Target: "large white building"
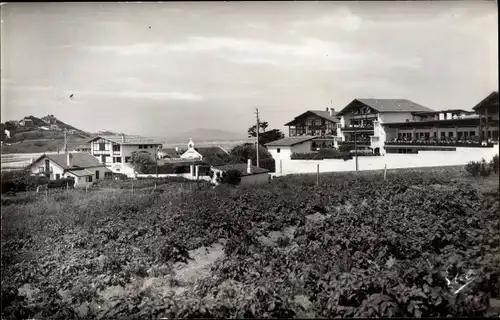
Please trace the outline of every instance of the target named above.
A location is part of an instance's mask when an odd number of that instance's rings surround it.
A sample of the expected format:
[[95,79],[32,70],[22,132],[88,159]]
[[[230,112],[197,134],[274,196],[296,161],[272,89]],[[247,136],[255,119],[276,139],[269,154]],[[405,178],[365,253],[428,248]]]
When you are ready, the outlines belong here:
[[149,138],[139,136],[121,135],[100,135],[89,140],[90,146],[90,153],[104,164],[112,171],[116,173],[122,173],[128,176],[134,176],[134,170],[131,164],[132,152],[141,152],[149,155],[152,161],[156,160],[158,151],[162,146],[162,142]]
[[[344,145],[348,148],[359,150],[364,149],[370,153],[378,155],[385,155],[389,153],[412,153],[416,154],[422,151],[427,151],[426,156],[432,152],[446,152],[446,158],[454,155],[448,151],[466,150],[472,159],[474,154],[482,155],[483,151],[473,152],[479,148],[493,148],[498,142],[498,104],[499,99],[498,92],[493,92],[469,111],[459,109],[433,110],[406,99],[355,99],[335,115],[338,120],[336,124],[336,136],[330,136],[323,130],[320,135],[311,135],[313,127],[305,131],[297,128],[302,128],[299,122],[307,123],[312,116],[311,112],[298,116],[294,122],[286,125],[295,125],[290,131],[290,137],[272,142],[266,145],[276,162],[276,169],[279,173],[284,161],[292,160],[292,153],[314,153],[319,149],[337,148]],[[318,127],[324,124],[320,121],[314,120]],[[440,160],[434,165],[447,165]],[[485,154],[489,155],[488,150],[484,150]],[[303,134],[309,132],[309,136]]]

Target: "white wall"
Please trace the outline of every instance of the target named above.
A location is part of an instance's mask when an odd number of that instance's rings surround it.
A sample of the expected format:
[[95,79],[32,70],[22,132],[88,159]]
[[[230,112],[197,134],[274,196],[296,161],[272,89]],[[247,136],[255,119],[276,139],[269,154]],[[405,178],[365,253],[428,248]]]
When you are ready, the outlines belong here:
[[[50,175],[49,179],[51,180],[55,180],[56,178],[56,174],[60,174],[60,177],[64,176],[63,175],[63,169],[57,165],[51,160],[49,159],[50,164],[49,167],[53,172]],[[39,174],[40,172],[40,167],[42,167],[44,171],[45,169],[45,162],[46,158],[43,158],[31,167],[31,173],[35,174]]]
[[405,122],[407,118],[410,121],[412,121],[412,116],[410,112],[396,112],[392,113],[379,113],[378,116],[378,121],[382,123],[393,122]]
[[[471,161],[480,161],[483,157],[486,161],[490,161],[495,154],[499,154],[499,148],[497,144],[492,148],[465,148],[457,147],[455,151],[421,151],[417,154],[386,154],[385,156],[359,157],[358,162],[359,170],[376,170],[383,169],[386,164],[388,169],[400,168],[431,167],[436,166],[445,166],[464,165]],[[345,161],[340,159],[327,159],[325,160],[282,160],[282,174],[307,173],[315,173],[317,169],[317,164],[320,164],[320,172],[355,171],[355,159]]]

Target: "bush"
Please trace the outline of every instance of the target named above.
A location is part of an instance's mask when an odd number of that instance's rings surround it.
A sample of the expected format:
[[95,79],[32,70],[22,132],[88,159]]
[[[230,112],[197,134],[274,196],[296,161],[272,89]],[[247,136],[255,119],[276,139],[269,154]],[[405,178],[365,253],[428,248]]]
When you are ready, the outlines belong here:
[[64,188],[68,187],[73,188],[75,183],[75,180],[72,178],[61,178],[63,179],[52,180],[48,182],[48,187],[49,189],[56,188]]
[[493,158],[490,162],[490,167],[492,171],[496,174],[498,174],[499,168],[499,156],[498,154],[493,157]]
[[221,184],[237,185],[240,183],[241,179],[241,173],[237,170],[228,170],[222,174]]
[[480,176],[482,177],[486,177],[490,175],[492,171],[491,164],[489,164],[483,159],[480,161],[470,161],[470,162],[466,164],[465,169],[468,173],[474,177]]
[[342,152],[351,152],[349,151],[354,150],[354,144],[340,144],[339,147],[339,151]]
[[342,152],[338,150],[332,149],[320,149],[317,153],[313,152],[309,153],[294,153],[291,155],[291,159],[304,160],[313,160],[334,159],[343,159],[345,160],[352,159],[353,155],[349,152]]

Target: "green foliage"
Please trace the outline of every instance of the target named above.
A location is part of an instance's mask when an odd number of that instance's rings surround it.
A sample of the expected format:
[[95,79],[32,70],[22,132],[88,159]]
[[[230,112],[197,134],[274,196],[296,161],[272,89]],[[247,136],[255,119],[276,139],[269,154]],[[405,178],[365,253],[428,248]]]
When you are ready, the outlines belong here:
[[[296,175],[275,178],[272,183],[255,187],[217,189],[189,194],[188,201],[176,200],[175,193],[179,186],[174,183],[165,184],[166,193],[116,191],[84,193],[72,192],[50,193],[47,200],[44,195],[23,194],[17,202],[2,203],[2,318],[80,318],[93,319],[116,318],[254,318],[415,317],[478,317],[499,315],[490,311],[491,299],[499,299],[499,191],[479,192],[475,178],[462,181],[460,170],[427,168],[421,170],[389,170],[385,182],[379,172],[321,174],[321,186],[316,186],[316,175]],[[172,275],[184,264],[173,264],[177,261],[191,262],[195,257],[192,250],[215,243],[225,238],[224,255],[212,264],[201,264],[209,275],[181,283]],[[169,293],[171,288],[182,288],[185,292]],[[159,181],[150,179],[133,181],[137,183]],[[150,285],[156,281],[165,281],[157,287]]]
[[492,171],[496,174],[498,174],[499,168],[499,156],[498,154],[494,156],[490,162],[490,166]]
[[[281,130],[277,129],[266,130],[268,126],[268,122],[261,122],[260,124],[259,137],[259,144],[263,146],[264,145],[270,142],[282,139],[286,136],[284,134]],[[254,125],[248,129],[248,137],[256,137],[257,135],[256,129],[256,125]]]
[[148,171],[149,167],[153,165],[154,165],[154,161],[151,159],[151,155],[149,153],[143,152],[132,152],[131,157],[131,163],[135,171],[139,173],[143,173],[147,171]]
[[348,152],[344,152],[333,149],[321,149],[317,152],[305,153],[294,153],[291,155],[291,159],[304,160],[313,160],[334,159],[342,159],[347,160],[352,159],[352,155]]
[[241,173],[237,170],[229,170],[225,172],[222,175],[221,183],[226,184],[233,185],[237,185],[240,183],[241,179]]
[[488,164],[483,158],[482,161],[471,161],[465,166],[465,170],[471,175],[474,177],[481,176],[481,177],[485,177],[489,176],[494,169],[491,164],[492,163]]

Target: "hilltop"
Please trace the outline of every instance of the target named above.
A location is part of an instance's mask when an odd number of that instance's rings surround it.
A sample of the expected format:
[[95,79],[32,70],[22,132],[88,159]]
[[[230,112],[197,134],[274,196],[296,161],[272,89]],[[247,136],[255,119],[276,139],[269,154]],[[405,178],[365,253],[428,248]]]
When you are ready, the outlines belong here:
[[63,148],[64,142],[64,132],[67,132],[68,147],[70,150],[83,143],[90,137],[89,133],[74,127],[64,122],[52,115],[48,115],[40,118],[30,115],[18,121],[8,121],[0,124],[2,147],[2,153],[34,153],[50,151],[57,151],[57,148]]

